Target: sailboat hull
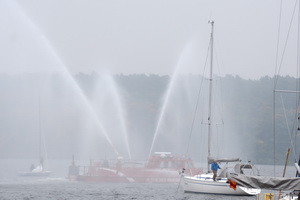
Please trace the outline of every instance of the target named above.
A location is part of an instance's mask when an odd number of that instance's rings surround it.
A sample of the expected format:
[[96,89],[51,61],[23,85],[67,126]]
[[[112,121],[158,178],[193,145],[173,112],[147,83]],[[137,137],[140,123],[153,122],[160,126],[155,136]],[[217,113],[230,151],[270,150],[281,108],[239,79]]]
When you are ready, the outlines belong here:
[[241,187],[236,187],[236,190],[232,189],[227,181],[227,180],[214,181],[211,179],[206,179],[194,177],[189,177],[185,176],[184,179],[184,192],[195,193],[200,193],[226,195],[247,196],[255,195],[260,193],[262,191],[259,189],[252,189]]
[[19,176],[30,177],[46,177],[50,176],[51,172],[49,171],[32,172],[31,171],[29,172],[19,172]]

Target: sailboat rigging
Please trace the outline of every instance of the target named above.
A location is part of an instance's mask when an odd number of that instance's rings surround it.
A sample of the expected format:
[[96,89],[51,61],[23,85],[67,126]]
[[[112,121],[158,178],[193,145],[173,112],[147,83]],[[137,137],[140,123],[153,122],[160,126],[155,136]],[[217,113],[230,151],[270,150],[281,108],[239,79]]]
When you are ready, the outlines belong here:
[[[218,180],[213,180],[213,174],[210,169],[210,165],[214,160],[217,162],[223,162],[227,163],[240,161],[239,158],[216,158],[212,157],[211,148],[212,120],[212,116],[213,80],[213,52],[214,30],[214,21],[208,21],[211,25],[210,44],[210,72],[209,77],[208,112],[208,117],[207,115],[208,123],[208,138],[207,161],[207,173],[197,175],[192,177],[190,176],[183,176],[184,182],[184,192],[201,193],[215,194],[238,195],[256,195],[262,191],[259,189],[251,189],[244,187],[238,187],[234,190],[230,188],[230,184],[228,179],[229,167],[223,167],[221,172],[217,179]],[[248,169],[253,173],[257,172],[255,167],[250,163],[243,164],[239,163],[233,168],[235,173],[243,173],[243,170]]]
[[[289,153],[291,152],[289,147],[288,151],[285,165],[282,177],[275,176],[255,176],[240,174],[231,174],[229,178],[237,184],[235,185],[252,188],[257,188],[275,191],[279,191],[278,199],[283,200],[293,200],[300,199],[300,180],[299,176],[300,172],[300,157],[297,163],[296,158],[294,165],[296,169],[296,177],[285,177],[285,171]],[[300,118],[299,101],[299,96],[297,99],[297,104],[295,110],[296,114],[295,117],[298,123],[297,127],[295,130],[296,132],[300,132],[299,123]],[[300,91],[284,90],[278,90],[274,89],[274,93],[293,93],[298,95]],[[274,103],[275,101],[275,94],[274,96]],[[290,145],[294,148],[293,144]],[[295,136],[298,134],[295,132]],[[294,157],[295,155],[295,149],[294,152]],[[275,111],[275,106],[274,109]]]
[[[258,188],[276,191],[278,192],[278,199],[283,200],[295,200],[300,199],[300,180],[299,176],[300,172],[300,157],[297,162],[295,146],[296,144],[296,137],[299,133],[300,129],[300,103],[299,88],[300,84],[299,75],[299,53],[300,49],[299,38],[299,28],[300,22],[298,18],[297,50],[297,76],[296,82],[297,82],[296,90],[289,90],[277,89],[278,84],[279,73],[282,66],[282,59],[279,66],[279,70],[277,70],[277,61],[276,64],[276,72],[274,76],[274,87],[273,112],[274,150],[274,176],[256,177],[258,176],[247,176],[240,174],[232,174],[230,178],[233,181],[238,185],[246,187],[254,188]],[[294,155],[295,162],[294,165],[296,169],[296,177],[288,178],[290,177],[285,177],[285,173],[286,165],[285,165],[282,177],[276,177],[275,169],[276,163],[276,159],[275,136],[276,122],[275,118],[276,114],[276,94],[280,94],[281,99],[283,107],[285,122],[287,126],[287,131],[290,135],[290,147],[288,148],[288,152],[286,160],[287,165],[288,156],[291,148]],[[294,120],[293,131],[290,131],[287,117],[285,107],[283,101],[282,94],[295,94],[296,98],[295,108],[293,110],[294,114],[293,119]],[[294,11],[296,10],[296,6],[300,3],[296,1],[294,7]],[[299,4],[298,15],[300,18],[300,6]],[[295,134],[293,139],[292,134]],[[280,8],[282,10],[282,3]],[[278,54],[278,48],[277,51]]]

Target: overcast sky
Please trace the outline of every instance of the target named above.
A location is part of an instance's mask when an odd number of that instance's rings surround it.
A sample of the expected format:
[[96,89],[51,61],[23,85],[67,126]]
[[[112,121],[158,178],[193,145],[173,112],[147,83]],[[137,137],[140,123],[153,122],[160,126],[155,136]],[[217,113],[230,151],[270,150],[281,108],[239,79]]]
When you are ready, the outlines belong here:
[[[237,75],[243,78],[256,79],[266,75],[273,76],[275,71],[277,41],[280,7],[280,0],[250,0],[155,0],[83,0],[1,0],[0,5],[0,73],[16,73],[46,71],[59,67],[65,67],[73,74],[80,72],[89,73],[106,69],[115,74],[120,73],[126,74],[139,73],[166,75],[171,75],[180,61],[184,72],[196,74],[201,74],[206,55],[211,27],[207,22],[211,19],[215,21],[215,45],[216,60],[221,76],[228,74]],[[282,69],[280,74],[296,76],[295,66],[296,60],[295,56],[296,32],[296,23],[293,24]],[[282,51],[293,12],[294,0],[283,5],[280,44],[280,56]],[[183,60],[181,55],[185,55]]]

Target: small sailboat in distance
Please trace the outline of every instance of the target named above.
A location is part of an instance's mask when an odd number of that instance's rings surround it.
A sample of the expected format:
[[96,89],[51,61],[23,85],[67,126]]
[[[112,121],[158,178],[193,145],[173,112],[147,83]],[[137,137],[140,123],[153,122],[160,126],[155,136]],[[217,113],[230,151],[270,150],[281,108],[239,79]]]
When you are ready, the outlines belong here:
[[50,175],[51,173],[51,171],[48,171],[44,169],[43,165],[44,161],[43,163],[43,157],[42,159],[41,157],[40,162],[36,167],[32,164],[30,167],[29,171],[25,171],[19,172],[20,177],[21,176],[28,177],[46,177]]
[[44,159],[42,151],[43,147],[43,143],[41,125],[41,118],[40,98],[39,96],[38,108],[39,106],[38,118],[38,122],[39,124],[38,129],[39,135],[38,143],[39,155],[39,164],[36,166],[33,165],[35,164],[31,164],[29,171],[23,171],[19,172],[19,176],[30,177],[45,177],[49,176],[52,172],[47,170],[45,170]]

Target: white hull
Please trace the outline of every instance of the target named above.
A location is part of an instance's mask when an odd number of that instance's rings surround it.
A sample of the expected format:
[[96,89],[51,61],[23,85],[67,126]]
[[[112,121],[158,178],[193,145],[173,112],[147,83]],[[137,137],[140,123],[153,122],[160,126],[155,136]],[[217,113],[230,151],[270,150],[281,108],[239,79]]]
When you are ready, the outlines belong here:
[[50,175],[52,173],[49,171],[43,171],[39,172],[19,172],[19,176],[32,177],[46,177]]
[[227,195],[247,196],[259,194],[262,191],[259,189],[250,189],[242,187],[237,186],[235,190],[231,188],[229,183],[227,183],[227,179],[223,179],[218,181],[213,181],[211,177],[213,176],[211,175],[207,176],[207,174],[205,177],[201,176],[190,177],[184,176],[184,192],[199,193]]

